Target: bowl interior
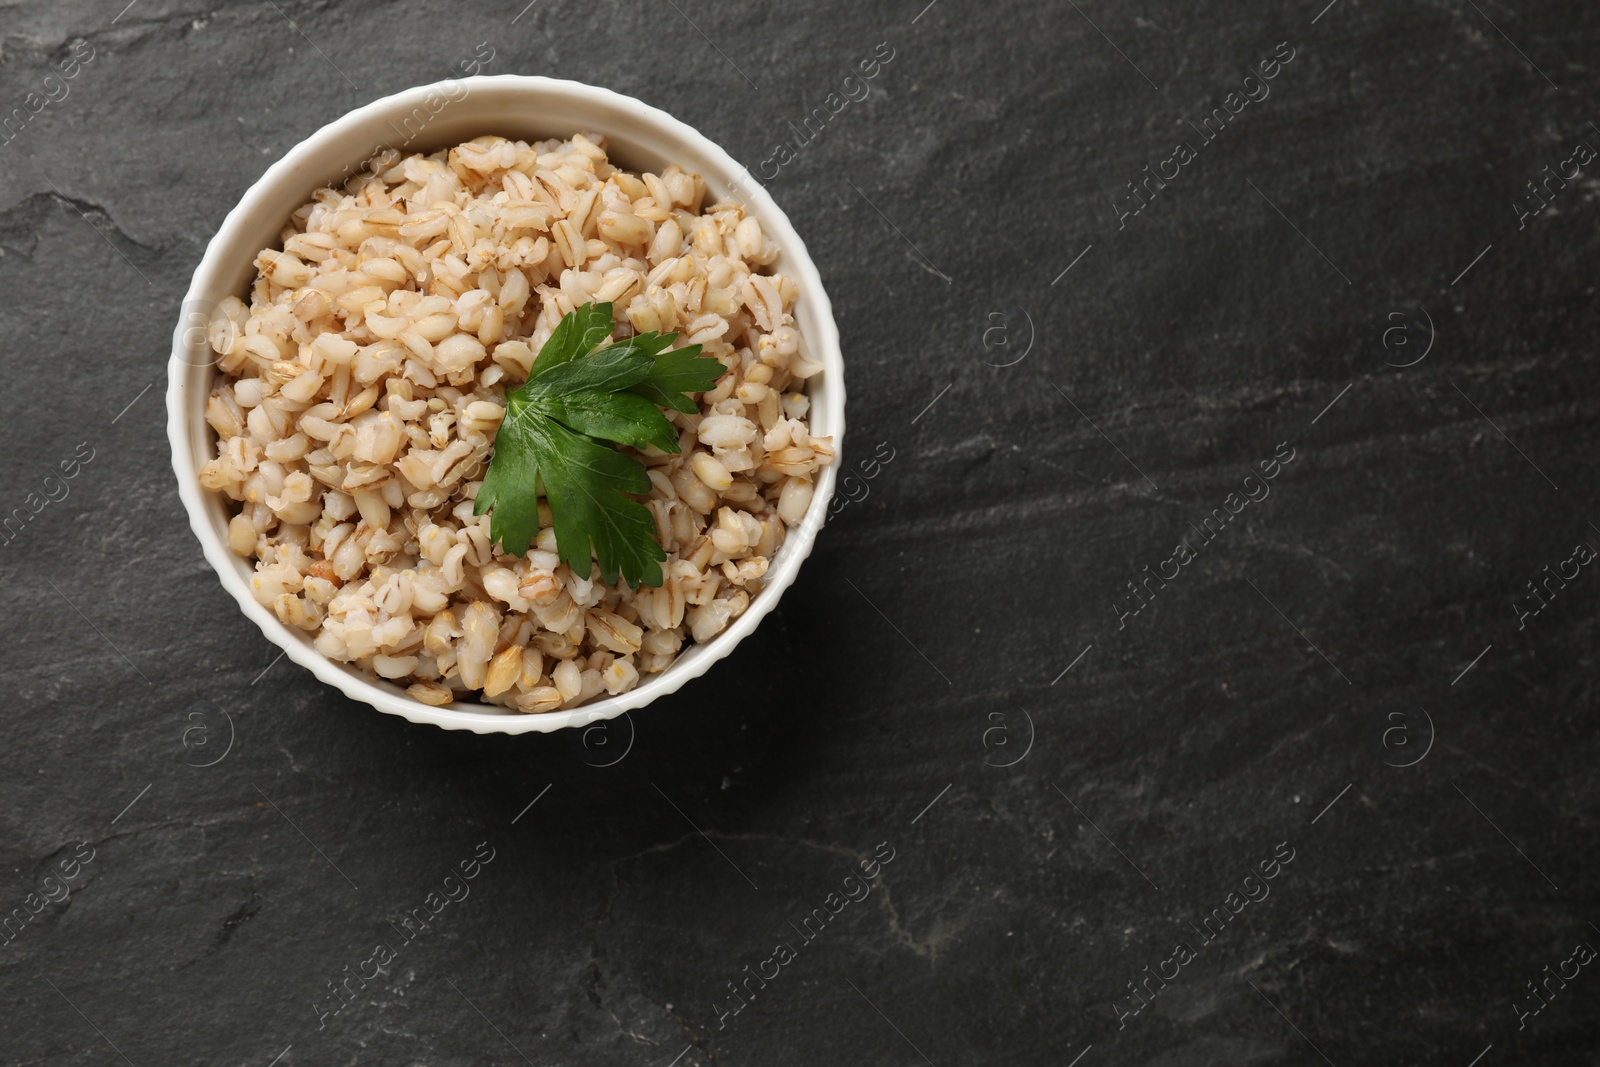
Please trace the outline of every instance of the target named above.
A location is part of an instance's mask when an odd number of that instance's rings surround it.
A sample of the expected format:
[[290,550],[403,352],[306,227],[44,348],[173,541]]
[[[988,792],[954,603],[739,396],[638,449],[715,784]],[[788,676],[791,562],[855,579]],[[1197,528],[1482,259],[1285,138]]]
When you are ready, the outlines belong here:
[[409,698],[400,687],[325,658],[312,647],[309,635],[283,624],[248,593],[251,564],[225,549],[228,513],[221,495],[200,489],[197,472],[214,454],[214,437],[202,414],[215,372],[201,328],[210,307],[228,295],[245,295],[254,275],[253,259],[262,248],[277,247],[286,218],[322,186],[359,173],[365,160],[386,149],[425,153],[490,134],[531,141],[582,133],[604,134],[610,160],[631,171],[659,170],[672,162],[705,178],[709,202],[723,197],[746,204],[781,251],[772,269],[793,276],[801,292],[794,313],[804,347],[826,369],[808,381],[813,432],[843,437],[843,384],[836,326],[821,281],[798,235],[759,183],[713,142],[668,115],[630,98],[578,83],[519,76],[496,76],[422,86],[372,103],[328,125],[294,148],[250,189],[214,237],[195,275],[175,335],[169,398],[170,430],[181,494],[207,556],[243,609],[293,659],[352,697],[415,721],[482,732],[548,731],[613,717],[676,689],[730,651],[773,606],[798,569],[826,515],[838,463],[822,468],[805,522],[791,531],[770,567],[766,585],[744,614],[708,644],[690,646],[668,669],[641,682],[634,690],[566,711],[528,715],[462,702],[434,708]]

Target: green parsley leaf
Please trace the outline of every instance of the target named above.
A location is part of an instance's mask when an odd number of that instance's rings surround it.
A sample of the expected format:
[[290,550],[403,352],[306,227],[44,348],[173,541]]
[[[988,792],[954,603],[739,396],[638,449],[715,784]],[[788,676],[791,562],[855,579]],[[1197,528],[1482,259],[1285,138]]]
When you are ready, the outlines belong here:
[[[601,577],[608,584],[616,582],[619,572],[628,583],[660,587],[663,577],[660,565],[667,556],[656,538],[656,525],[650,510],[624,494],[646,494],[652,487],[642,463],[582,434],[575,433],[553,420],[536,417],[529,419],[526,439],[535,442],[534,453],[540,457],[539,477],[552,514],[559,558],[586,578],[592,564],[591,547],[598,558]],[[536,500],[532,510],[537,518]]]
[[[697,403],[684,394],[701,392],[711,389],[727,369],[715,358],[698,356],[702,346],[697,344],[656,354],[654,368],[630,390],[656,404],[688,414],[698,414]],[[677,335],[671,334],[665,337],[669,344]]]
[[675,428],[649,400],[631,393],[606,394],[595,392],[581,392],[562,396],[550,397],[541,404],[541,409],[566,427],[591,437],[640,448],[653,444],[664,452],[676,454],[680,451]]
[[597,352],[596,357],[618,351],[633,351],[647,354],[654,358],[654,367],[641,381],[631,387],[631,391],[648,399],[655,404],[689,414],[698,413],[696,402],[683,394],[711,389],[726,369],[717,359],[700,356],[701,346],[696,344],[679,349],[666,351],[677,338],[677,333],[663,334],[651,331],[627,339]]
[[529,374],[529,381],[541,377],[558,366],[588,353],[608,338],[613,328],[613,306],[608,302],[600,304],[585,304],[561,320],[551,337],[541,349]]
[[525,384],[530,395],[555,395],[576,391],[617,392],[628,388],[645,377],[652,370],[653,360],[624,346],[611,346],[585,358],[558,364],[538,378],[531,377]]
[[[677,337],[677,333],[662,334],[656,330],[645,333],[638,334],[608,347],[613,348],[628,347],[652,356],[658,355],[669,347]],[[697,354],[700,350],[700,345],[688,346]]]
[[474,515],[480,515],[491,508],[491,539],[501,543],[508,553],[522,556],[538,533],[539,455],[531,425],[539,416],[529,410],[527,398],[519,390],[508,395],[507,410],[497,431],[491,461],[475,500]]
[[647,494],[652,486],[642,463],[606,442],[678,453],[677,431],[657,405],[692,414],[699,409],[685,393],[709,390],[725,370],[719,361],[699,356],[699,344],[668,352],[677,334],[646,333],[592,352],[613,330],[611,304],[585,305],[564,318],[540,352],[525,383],[507,395],[507,410],[495,438],[493,456],[475,502],[475,514],[491,513],[491,539],[513,555],[525,554],[538,532],[538,497],[544,496],[550,507],[560,559],[586,577],[595,558],[604,582],[614,583],[619,575],[630,584],[661,585],[664,556],[650,511],[629,495]]

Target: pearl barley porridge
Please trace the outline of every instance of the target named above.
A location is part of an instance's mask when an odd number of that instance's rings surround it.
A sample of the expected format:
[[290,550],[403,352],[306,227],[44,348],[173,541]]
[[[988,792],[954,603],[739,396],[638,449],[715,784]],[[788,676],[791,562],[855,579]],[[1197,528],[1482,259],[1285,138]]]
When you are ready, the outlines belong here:
[[[208,335],[220,371],[204,412],[218,439],[200,482],[237,503],[226,534],[232,552],[255,561],[250,590],[285,623],[313,634],[317,651],[408,687],[407,694],[430,705],[475,698],[522,712],[554,711],[633,688],[644,674],[661,672],[688,643],[709,641],[747,609],[787,531],[805,515],[820,468],[832,461],[831,438],[810,437],[806,383],[822,366],[807,358],[791,314],[797,285],[769,269],[779,251],[738,204],[704,206],[705,183],[675,166],[635,176],[608,163],[603,137],[579,136],[531,144],[486,136],[431,155],[388,159],[342,189],[324,188],[289,218],[278,249],[260,252],[248,302],[229,296],[212,316]],[[667,410],[681,453],[622,448],[646,466],[651,490],[643,498],[666,556],[660,588],[607,583],[560,563],[547,501],[538,501],[539,533],[525,556],[510,555],[490,539],[490,515],[473,513],[507,401],[560,321],[583,304],[607,302],[615,308],[614,340],[649,331],[673,332],[727,368],[691,414]]]

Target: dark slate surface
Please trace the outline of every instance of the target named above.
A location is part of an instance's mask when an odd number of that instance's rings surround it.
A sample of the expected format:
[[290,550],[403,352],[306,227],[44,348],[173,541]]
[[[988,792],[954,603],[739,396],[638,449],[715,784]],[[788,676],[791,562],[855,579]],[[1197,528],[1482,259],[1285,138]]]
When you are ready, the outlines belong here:
[[[1528,184],[1600,140],[1594,4],[1497,0],[1073,3],[576,4],[252,3],[5,3],[0,108],[55,95],[0,151],[0,304],[6,416],[0,423],[0,506],[16,508],[83,442],[78,477],[0,552],[6,578],[0,906],[67,890],[0,949],[3,1064],[1029,1064],[1592,1064],[1600,1032],[1600,978],[1573,958],[1596,930],[1595,574],[1589,566],[1519,626],[1530,582],[1600,539],[1595,450],[1597,161],[1529,217]],[[834,299],[849,368],[852,470],[885,441],[894,455],[829,527],[779,612],[706,679],[632,717],[635,739],[481,737],[410,725],[353,704],[283,661],[218,586],[187,528],[168,463],[161,392],[175,310],[210,233],[266,165],[322,123],[378,96],[444,75],[483,41],[495,50],[486,72],[564,75],[632,93],[700,127],[754,170],[880,41],[894,52],[875,80],[769,183],[816,256]],[[482,842],[493,859],[414,942],[398,926]],[[1212,142],[1195,125],[1281,45],[1294,57]],[[882,844],[893,861],[811,941],[793,929]],[[1212,542],[1190,530],[1280,450],[1295,456]],[[361,968],[381,941],[399,954],[343,1011],[318,1022],[331,982]],[[1166,165],[1181,140],[1197,153],[1136,215],[1125,183]],[[737,1014],[727,985],[763,967],[782,939],[797,955]],[[1126,586],[1148,568],[1178,573],[1141,608]],[[1181,537],[1200,545],[1191,561],[1167,563]],[[90,49],[70,82],[45,76]]]

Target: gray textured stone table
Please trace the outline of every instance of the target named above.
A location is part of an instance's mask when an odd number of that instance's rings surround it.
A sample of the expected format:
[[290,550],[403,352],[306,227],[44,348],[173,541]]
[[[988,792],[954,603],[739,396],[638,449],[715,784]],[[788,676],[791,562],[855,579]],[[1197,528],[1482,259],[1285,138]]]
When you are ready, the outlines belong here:
[[[635,4],[197,2],[0,5],[0,380],[0,511],[47,502],[0,545],[5,591],[0,907],[23,909],[0,946],[0,1063],[11,1065],[953,1064],[1593,1064],[1600,1053],[1600,982],[1574,947],[1598,944],[1595,665],[1600,580],[1575,546],[1600,544],[1596,451],[1600,162],[1581,158],[1600,143],[1600,8],[1572,2],[1013,3]],[[329,118],[485,54],[485,72],[556,74],[629,92],[700,127],[764,179],[805,238],[833,295],[849,368],[851,495],[778,612],[711,676],[631,717],[635,738],[496,737],[441,733],[355,706],[284,660],[224,595],[187,528],[169,468],[162,399],[169,336],[188,277],[226,211],[276,157]],[[401,924],[465,860],[478,875],[414,940]],[[365,969],[381,942],[395,957],[335,1014],[329,986]],[[828,103],[873,54],[887,55],[863,97]],[[842,901],[847,873],[879,853],[866,898]]]

